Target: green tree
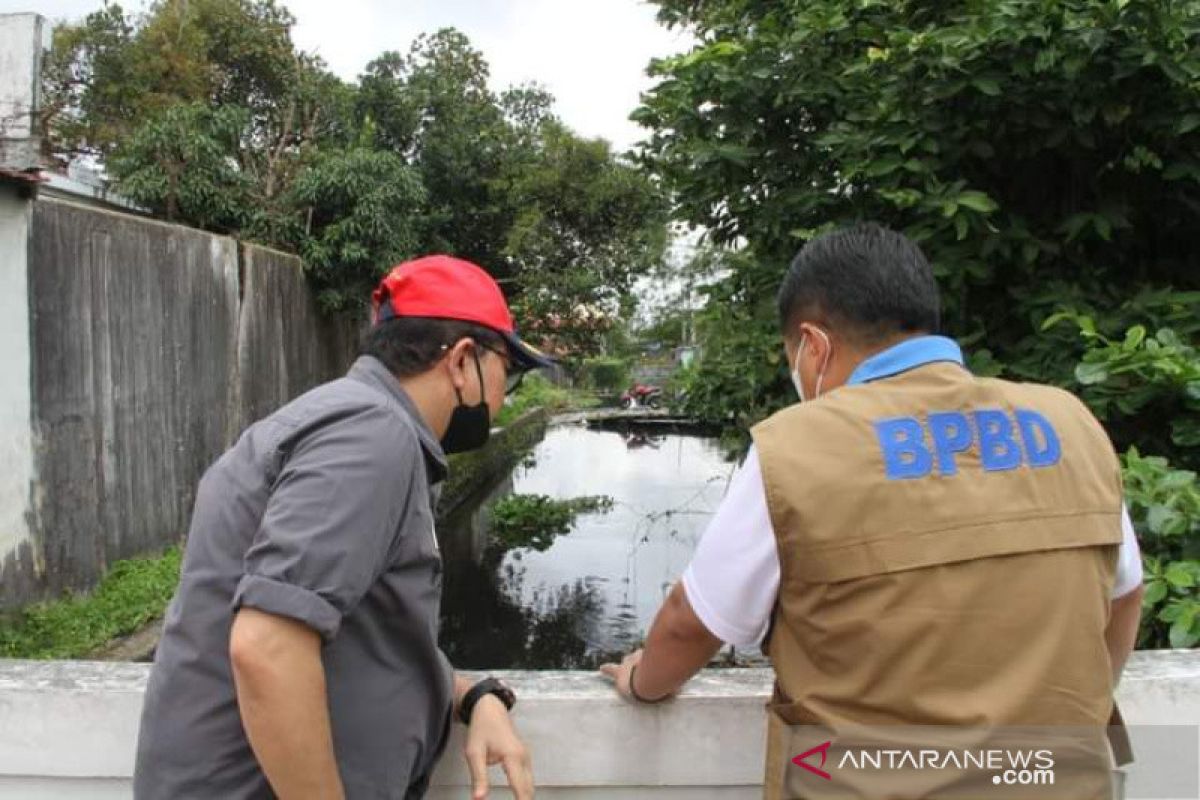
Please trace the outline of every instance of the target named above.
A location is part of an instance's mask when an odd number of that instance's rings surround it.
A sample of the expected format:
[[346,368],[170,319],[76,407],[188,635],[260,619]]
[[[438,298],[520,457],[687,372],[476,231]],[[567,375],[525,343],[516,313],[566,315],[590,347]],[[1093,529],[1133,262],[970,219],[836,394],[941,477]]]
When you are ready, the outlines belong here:
[[[43,77],[49,102],[43,120],[48,132],[48,154],[64,162],[78,153],[101,157],[119,183],[128,183],[129,171],[144,168],[129,145],[131,138],[151,138],[169,116],[172,124],[202,117],[172,109],[207,106],[240,116],[242,123],[229,154],[250,186],[239,220],[254,225],[256,232],[272,229],[266,221],[280,212],[279,199],[302,164],[306,150],[318,141],[333,141],[341,146],[353,140],[351,98],[344,84],[326,71],[319,59],[295,50],[290,37],[291,15],[271,0],[158,0],[144,14],[130,18],[115,4],[90,15],[81,24],[59,26]],[[185,211],[181,220],[208,226],[213,216],[193,217]],[[212,184],[210,192],[224,191],[224,185]],[[204,137],[205,131],[188,132]]]
[[243,220],[251,190],[250,179],[238,169],[235,158],[241,133],[245,124],[245,113],[239,108],[211,108],[205,105],[181,104],[168,107],[148,120],[114,151],[109,163],[113,172],[121,177],[116,186],[129,198],[152,209],[170,221],[186,220],[209,229],[232,230],[239,228]]
[[51,150],[64,160],[82,152],[100,158],[119,189],[167,218],[227,232],[303,254],[326,307],[357,310],[380,273],[396,262],[422,252],[449,252],[480,263],[500,280],[513,298],[523,294],[527,329],[554,314],[562,340],[585,355],[601,347],[613,310],[629,304],[630,276],[652,264],[663,240],[663,200],[648,179],[613,156],[606,144],[579,139],[553,117],[551,95],[535,85],[514,87],[498,95],[488,87],[488,64],[462,33],[448,29],[417,38],[407,55],[388,51],[369,63],[356,87],[336,79],[318,59],[295,49],[290,37],[291,15],[273,0],[159,0],[133,18],[114,5],[76,25],[60,27],[45,76],[47,94],[53,98]]
[[428,225],[425,243],[426,250],[450,252],[485,266],[500,279],[515,272],[503,249],[511,217],[498,195],[496,183],[502,173],[506,130],[504,118],[496,97],[488,87],[489,69],[483,56],[460,31],[445,29],[418,38],[411,49],[407,87],[420,113],[414,163],[419,170],[428,194]]
[[[987,343],[985,358],[1018,376],[1068,383],[1084,347],[1069,332],[1043,337],[1039,324],[1072,298],[1087,309],[1112,307],[1114,298],[1134,294],[1139,286],[1195,288],[1200,282],[1192,256],[1200,242],[1197,225],[1200,128],[1200,3],[1189,2],[988,0],[949,3],[828,0],[764,3],[659,1],[663,20],[692,27],[700,41],[692,52],[652,64],[660,81],[634,116],[652,129],[643,157],[671,190],[682,219],[707,228],[716,243],[747,243],[753,253],[748,268],[778,275],[799,245],[827,226],[864,218],[878,219],[918,239],[934,263],[946,303],[946,329],[968,344]],[[766,351],[742,352],[745,361],[763,362]]]
[[130,56],[134,27],[120,6],[114,3],[90,14],[78,24],[60,25],[54,29],[51,48],[43,63],[43,102],[40,114],[40,128],[45,134],[42,141],[43,155],[48,160],[63,163],[80,154],[98,155],[103,147],[119,139],[129,120],[135,117],[139,89],[132,77],[132,60]]
[[628,316],[633,306],[631,290],[634,277],[652,270],[662,260],[666,243],[666,207],[663,197],[645,175],[613,157],[606,141],[581,139],[555,120],[541,122],[539,147],[530,162],[518,164],[519,172],[510,179],[507,203],[517,215],[507,235],[506,254],[518,265],[519,309],[530,334],[552,339],[579,357],[600,352],[604,335],[620,316]]
[[203,104],[248,110],[250,125],[265,129],[295,81],[299,67],[289,31],[294,18],[272,0],[158,0],[142,15],[130,17],[115,3],[90,15],[80,24],[57,27],[44,78],[54,115],[69,111],[62,125],[50,125],[52,149],[65,153],[84,152],[106,157],[142,122],[176,104]]
[[302,213],[303,229],[292,231],[293,241],[319,291],[319,301],[328,310],[348,310],[358,313],[364,309],[370,287],[374,286],[390,266],[416,253],[422,228],[421,211],[426,198],[418,173],[398,156],[388,152],[360,147],[323,152],[298,177],[289,194],[289,202]]
[[373,146],[410,158],[415,154],[416,140],[424,110],[418,106],[414,93],[408,91],[407,84],[409,62],[401,53],[388,51],[371,61],[359,79],[359,87],[355,100],[355,114],[361,125],[370,122],[373,133]]
[[[770,300],[788,260],[802,244],[827,227],[862,219],[877,219],[921,242],[942,287],[945,329],[968,348],[976,372],[1051,382],[1075,389],[1090,403],[1126,455],[1126,477],[1141,474],[1135,511],[1141,526],[1162,527],[1171,486],[1184,486],[1196,465],[1195,347],[1200,343],[1200,279],[1194,255],[1200,244],[1200,3],[1196,0],[954,0],[781,0],[777,2],[657,0],[663,22],[690,27],[699,42],[692,52],[653,63],[659,81],[634,116],[652,130],[641,157],[672,193],[680,219],[707,229],[712,240],[741,250],[728,277],[714,286],[702,317],[703,357],[688,386],[691,408],[711,418],[748,424],[791,399]],[[1150,607],[1149,642],[1196,642],[1195,519],[1180,509],[1175,544],[1156,533],[1147,539],[1147,567],[1164,588]],[[1082,329],[1059,324],[1065,311]]]

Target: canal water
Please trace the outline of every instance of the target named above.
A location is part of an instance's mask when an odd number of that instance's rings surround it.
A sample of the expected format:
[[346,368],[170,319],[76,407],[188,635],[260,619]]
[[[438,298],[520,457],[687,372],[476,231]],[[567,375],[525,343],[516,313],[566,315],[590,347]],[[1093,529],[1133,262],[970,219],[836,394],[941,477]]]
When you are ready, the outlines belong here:
[[[608,431],[572,425],[553,427],[528,458],[497,486],[439,525],[445,567],[441,645],[456,667],[471,669],[589,669],[640,644],[670,587],[681,575],[707,523],[724,494],[736,465],[727,461],[717,439],[674,433],[653,433],[647,430]],[[614,500],[612,510],[582,514],[543,553],[529,548],[502,549],[490,534],[491,509],[499,499],[513,493],[546,495],[560,499],[604,494]]]

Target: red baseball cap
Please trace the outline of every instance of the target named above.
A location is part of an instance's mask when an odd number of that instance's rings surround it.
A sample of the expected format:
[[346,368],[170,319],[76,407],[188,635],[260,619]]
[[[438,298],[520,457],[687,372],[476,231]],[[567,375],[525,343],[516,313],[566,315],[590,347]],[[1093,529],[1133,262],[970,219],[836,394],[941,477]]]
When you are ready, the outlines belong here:
[[379,324],[395,317],[419,317],[449,319],[474,323],[490,328],[502,336],[515,363],[526,369],[553,366],[555,361],[521,340],[516,333],[514,320],[498,284],[484,269],[470,262],[445,255],[431,255],[397,265],[383,279],[372,295],[373,323]]

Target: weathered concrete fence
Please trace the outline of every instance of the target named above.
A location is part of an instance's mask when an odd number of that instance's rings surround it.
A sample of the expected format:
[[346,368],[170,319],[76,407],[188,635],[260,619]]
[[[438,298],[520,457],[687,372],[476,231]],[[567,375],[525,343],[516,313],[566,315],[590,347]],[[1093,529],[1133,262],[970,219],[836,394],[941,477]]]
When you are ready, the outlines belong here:
[[347,367],[353,351],[354,325],[321,316],[295,257],[188,228],[54,199],[33,199],[13,185],[0,185],[0,609],[94,583],[112,561],[161,548],[183,537],[197,481],[205,468],[249,422]]
[[[603,678],[588,672],[498,672],[515,686],[520,698],[514,714],[532,750],[539,797],[545,800],[639,800],[646,798],[702,800],[748,800],[761,797],[765,736],[764,705],[770,685],[770,672],[755,670],[705,670],[676,701],[656,706],[638,706],[618,699]],[[80,799],[113,800],[130,797],[135,741],[148,665],[0,661],[0,792],[0,800]],[[1137,760],[1128,773],[1129,798],[1197,797],[1197,727],[1200,723],[1200,651],[1137,652],[1118,691],[1122,707],[1131,726]],[[455,736],[437,773],[430,796],[434,800],[467,797],[467,776],[460,756],[462,726],[455,726]],[[493,769],[493,783],[503,783],[499,769]],[[1030,797],[1018,787],[1011,797]],[[508,797],[503,789],[492,796]]]

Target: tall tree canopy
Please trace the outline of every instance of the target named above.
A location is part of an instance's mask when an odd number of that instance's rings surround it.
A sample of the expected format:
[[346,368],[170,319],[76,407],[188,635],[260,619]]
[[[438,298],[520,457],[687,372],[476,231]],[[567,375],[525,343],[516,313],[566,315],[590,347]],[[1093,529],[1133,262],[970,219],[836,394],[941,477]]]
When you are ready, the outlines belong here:
[[359,311],[371,285],[396,261],[424,252],[448,252],[475,261],[496,275],[524,313],[523,328],[551,332],[543,320],[553,319],[556,342],[580,358],[600,348],[603,331],[573,312],[582,305],[614,313],[631,302],[631,276],[650,269],[660,260],[665,246],[666,203],[650,179],[612,153],[605,143],[581,138],[553,116],[553,97],[535,85],[493,92],[487,62],[463,34],[450,28],[419,37],[406,52],[387,51],[368,63],[356,84],[347,84],[328,72],[317,56],[297,50],[290,37],[292,16],[273,0],[158,0],[142,15],[127,15],[118,5],[107,5],[78,24],[58,27],[45,73],[48,155],[63,161],[82,154],[102,160],[119,191],[171,219],[278,245],[303,255],[325,306]]

